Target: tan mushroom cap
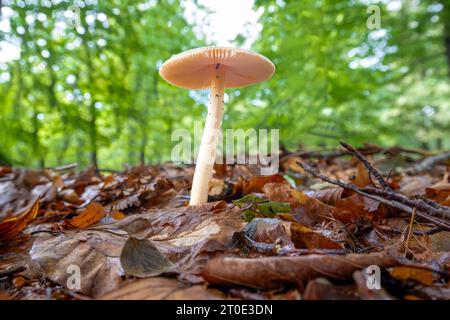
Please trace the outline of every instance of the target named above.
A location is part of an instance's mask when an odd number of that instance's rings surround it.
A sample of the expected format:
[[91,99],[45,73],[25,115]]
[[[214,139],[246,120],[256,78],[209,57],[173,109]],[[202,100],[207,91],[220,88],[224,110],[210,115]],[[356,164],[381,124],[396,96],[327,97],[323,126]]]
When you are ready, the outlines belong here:
[[224,73],[224,88],[236,88],[243,87],[269,79],[275,71],[275,66],[269,59],[259,54],[247,50],[227,47],[204,47],[190,50],[174,55],[163,64],[159,72],[162,77],[168,82],[175,86],[190,89],[205,89],[210,87],[211,81],[215,75],[218,65]]

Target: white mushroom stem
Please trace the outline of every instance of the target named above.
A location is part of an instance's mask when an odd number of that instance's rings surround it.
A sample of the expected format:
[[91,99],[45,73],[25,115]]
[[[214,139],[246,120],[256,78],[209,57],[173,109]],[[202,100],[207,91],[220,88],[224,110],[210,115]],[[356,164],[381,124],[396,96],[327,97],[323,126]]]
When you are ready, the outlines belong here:
[[197,159],[191,192],[190,205],[199,205],[207,203],[209,187],[209,183],[212,177],[212,173],[216,155],[216,151],[217,141],[220,135],[221,122],[223,114],[224,94],[224,76],[219,64],[216,67],[216,74],[211,83],[210,94],[210,101],[205,125]]

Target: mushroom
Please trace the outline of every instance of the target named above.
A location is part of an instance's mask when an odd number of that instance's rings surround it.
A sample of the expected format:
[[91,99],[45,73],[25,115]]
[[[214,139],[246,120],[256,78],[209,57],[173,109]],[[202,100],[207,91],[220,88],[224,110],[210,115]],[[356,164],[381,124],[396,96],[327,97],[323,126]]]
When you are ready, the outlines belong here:
[[261,82],[271,77],[275,70],[274,64],[264,56],[247,50],[227,47],[204,47],[190,50],[174,55],[161,66],[159,73],[166,81],[175,86],[188,89],[210,89],[210,98],[207,116],[197,159],[191,192],[190,205],[199,205],[207,203],[209,183],[211,179],[216,153],[217,142],[220,132],[223,110],[225,88],[234,88],[245,87],[255,83]]

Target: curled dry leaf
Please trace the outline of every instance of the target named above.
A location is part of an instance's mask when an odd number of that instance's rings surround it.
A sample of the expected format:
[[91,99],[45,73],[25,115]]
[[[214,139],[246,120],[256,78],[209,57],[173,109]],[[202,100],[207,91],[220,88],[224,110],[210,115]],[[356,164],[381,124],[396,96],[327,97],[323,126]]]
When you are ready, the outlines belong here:
[[39,207],[39,198],[34,201],[34,203],[28,207],[22,214],[17,217],[6,219],[0,223],[0,239],[1,241],[12,238],[25,229],[29,222],[35,219],[38,213]]
[[105,216],[105,208],[100,204],[95,202],[88,205],[84,211],[74,218],[70,219],[64,221],[66,226],[69,227],[81,228],[85,228],[94,224]]
[[268,290],[281,288],[285,284],[292,283],[303,287],[303,283],[317,277],[325,277],[333,279],[346,280],[351,279],[353,272],[374,264],[382,267],[386,267],[398,265],[398,262],[391,256],[385,253],[379,252],[378,253],[337,255],[320,255],[314,254],[305,256],[289,257],[267,257],[254,259],[227,257],[219,257],[209,261],[202,274],[204,279],[209,282],[214,284],[231,285],[236,285]]
[[126,274],[138,277],[151,277],[174,271],[174,266],[172,262],[165,257],[149,239],[138,239],[133,237],[129,237],[124,246],[121,253],[120,260],[122,267]]
[[363,188],[369,185],[371,185],[371,179],[367,170],[364,165],[360,162],[358,162],[356,169],[356,173],[353,179],[349,180],[355,185],[361,188]]
[[185,285],[174,279],[158,277],[154,278],[140,279],[125,283],[116,290],[101,297],[102,300],[207,300],[224,299],[225,297],[220,291],[208,289],[201,285],[195,285],[193,286]]

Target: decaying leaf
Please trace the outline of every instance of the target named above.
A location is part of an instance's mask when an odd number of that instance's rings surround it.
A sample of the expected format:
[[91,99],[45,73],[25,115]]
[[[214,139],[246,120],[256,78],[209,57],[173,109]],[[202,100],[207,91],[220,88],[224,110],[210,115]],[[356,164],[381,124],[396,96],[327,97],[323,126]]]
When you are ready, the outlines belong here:
[[29,222],[35,219],[38,213],[39,207],[39,198],[34,201],[34,203],[27,208],[22,214],[17,217],[6,219],[0,223],[0,240],[3,241],[7,239],[12,238],[25,229]]
[[152,242],[147,239],[137,239],[133,237],[130,237],[125,243],[120,256],[120,260],[122,267],[127,275],[130,275],[143,278],[146,277],[151,277],[174,271],[174,264],[162,254]]
[[70,265],[79,266],[81,271],[81,293],[94,297],[98,297],[117,288],[123,280],[122,277],[125,273],[120,262],[120,256],[129,234],[138,239],[149,239],[162,255],[166,257],[176,265],[176,270],[180,273],[179,277],[186,278],[199,282],[199,276],[207,261],[217,253],[223,252],[231,240],[233,232],[242,228],[244,224],[240,218],[240,211],[236,208],[230,210],[225,202],[209,203],[203,206],[153,210],[143,214],[128,216],[121,220],[106,226],[100,225],[85,229],[69,229],[56,236],[44,234],[37,237],[30,252],[31,258],[44,270],[46,277],[57,283],[65,285],[69,275],[67,271]]
[[201,285],[197,285],[191,286],[183,284],[174,279],[158,277],[154,278],[140,279],[125,283],[115,290],[101,297],[104,300],[212,300],[225,298],[224,294],[217,290],[208,289]]
[[385,253],[381,253],[337,255],[318,255],[314,254],[305,256],[291,257],[268,257],[252,259],[250,258],[218,257],[208,262],[202,275],[208,283],[227,285],[231,286],[236,285],[269,290],[272,289],[278,289],[287,283],[303,285],[304,282],[317,277],[324,277],[343,280],[347,279],[351,279],[353,272],[374,264],[383,267],[395,266],[399,263],[391,256]]
[[333,217],[341,221],[346,223],[355,221],[363,217],[371,218],[373,217],[377,217],[379,218],[384,217],[385,214],[382,207],[379,202],[373,200],[365,197],[358,194],[355,194],[349,197],[344,198],[336,202],[335,207],[333,210]]
[[252,193],[255,193],[262,192],[262,189],[266,184],[271,183],[284,183],[288,185],[290,184],[280,175],[278,174],[274,174],[276,175],[268,176],[260,176],[252,177],[251,179],[242,181],[242,192],[244,195]]
[[98,203],[94,202],[89,204],[84,211],[75,217],[71,219],[65,221],[66,226],[70,227],[79,228],[85,228],[90,226],[94,224],[104,217],[106,213],[104,207]]
[[414,281],[426,285],[433,285],[434,282],[438,280],[438,274],[431,270],[409,266],[396,266],[388,269],[389,274],[394,278],[398,280],[409,281]]
[[296,222],[291,222],[290,227],[291,238],[296,248],[301,248],[314,249],[318,248],[325,249],[342,249],[343,245],[337,243],[317,232],[307,227]]
[[332,206],[327,205],[316,199],[308,196],[304,193],[292,188],[290,185],[282,183],[269,183],[264,186],[263,190],[265,194],[270,200],[285,203],[289,203],[292,210],[292,214],[296,219],[299,222],[305,225],[313,225],[322,222],[325,218],[330,217],[333,210]]

